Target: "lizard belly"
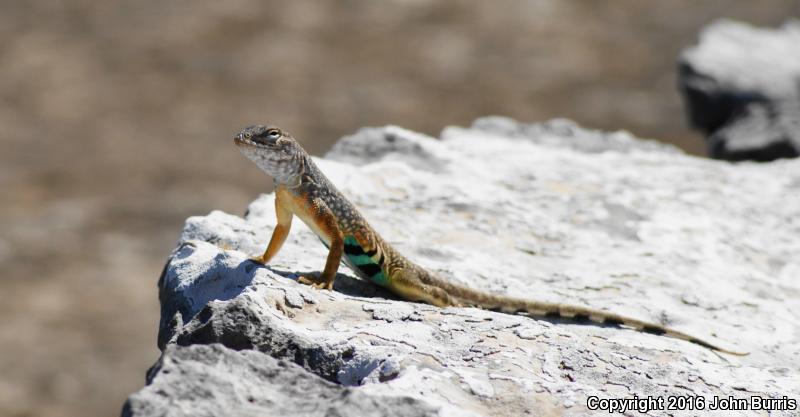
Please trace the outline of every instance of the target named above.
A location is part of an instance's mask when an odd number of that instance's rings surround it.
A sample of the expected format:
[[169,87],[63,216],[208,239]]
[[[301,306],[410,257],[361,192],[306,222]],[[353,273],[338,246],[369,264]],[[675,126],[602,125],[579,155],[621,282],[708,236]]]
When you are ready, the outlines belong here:
[[293,194],[284,187],[279,187],[276,189],[276,193],[282,193],[280,200],[291,212],[302,220],[323,242],[328,247],[330,246],[331,238],[317,222],[313,210],[309,205],[306,198],[302,196],[297,196]]
[[[382,286],[388,286],[388,276],[382,269],[383,255],[378,251],[368,254],[352,235],[344,236],[344,253],[342,259],[346,264],[361,277]],[[307,203],[307,199],[302,196],[295,195],[283,187],[278,187],[276,193],[282,193],[281,199],[290,211],[298,217],[318,236],[325,246],[329,248],[332,238],[318,223],[313,208]]]

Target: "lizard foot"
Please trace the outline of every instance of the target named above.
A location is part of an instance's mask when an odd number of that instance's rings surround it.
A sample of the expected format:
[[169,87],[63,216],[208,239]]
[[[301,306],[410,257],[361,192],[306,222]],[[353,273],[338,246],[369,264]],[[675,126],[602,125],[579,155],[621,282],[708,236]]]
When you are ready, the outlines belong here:
[[266,265],[266,263],[263,258],[264,257],[258,256],[253,256],[248,259],[250,260],[257,263],[262,265]]
[[303,275],[298,278],[298,282],[304,284],[309,285],[315,288],[319,289],[323,289],[332,290],[333,288],[333,280],[328,281],[326,280],[322,280],[314,276],[309,276]]

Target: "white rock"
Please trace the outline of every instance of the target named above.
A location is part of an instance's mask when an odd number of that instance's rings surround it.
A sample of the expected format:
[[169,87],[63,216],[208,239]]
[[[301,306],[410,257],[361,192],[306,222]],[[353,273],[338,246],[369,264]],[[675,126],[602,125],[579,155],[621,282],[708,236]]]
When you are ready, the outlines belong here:
[[[219,343],[236,350],[255,350],[296,363],[308,371],[360,394],[365,410],[385,398],[411,398],[419,416],[431,411],[440,416],[588,415],[587,397],[683,396],[800,397],[800,282],[797,278],[800,231],[800,160],[765,165],[728,163],[697,158],[625,135],[587,131],[566,122],[532,125],[494,118],[477,120],[475,129],[447,128],[441,141],[394,127],[365,130],[337,145],[332,155],[338,162],[321,161],[322,168],[384,237],[414,261],[454,281],[482,290],[544,300],[583,304],[665,324],[732,349],[752,352],[747,358],[722,355],[684,341],[617,328],[546,321],[467,308],[442,308],[405,302],[355,277],[345,266],[340,269],[334,291],[321,291],[296,283],[297,274],[321,270],[327,252],[310,230],[296,220],[289,240],[270,266],[262,267],[247,260],[263,250],[274,223],[271,194],[254,201],[245,220],[220,213],[188,220],[180,245],[172,255],[160,282],[162,317],[159,346]],[[160,384],[182,384],[180,378],[153,371],[147,388],[131,397],[142,405]],[[220,401],[229,394],[210,382],[206,387]],[[143,406],[130,408],[131,415],[154,415]],[[245,378],[249,370],[232,367],[227,371]],[[793,416],[791,411],[774,411],[773,416]],[[739,415],[761,415],[755,411],[741,411]],[[674,414],[658,409],[652,415]]]

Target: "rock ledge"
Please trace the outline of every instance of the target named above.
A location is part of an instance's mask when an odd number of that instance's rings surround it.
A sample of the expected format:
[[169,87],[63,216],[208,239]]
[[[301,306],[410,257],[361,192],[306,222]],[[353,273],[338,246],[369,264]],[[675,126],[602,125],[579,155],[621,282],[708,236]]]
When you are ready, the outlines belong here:
[[[613,398],[682,396],[800,398],[800,292],[798,252],[800,248],[800,160],[738,165],[686,156],[673,148],[620,133],[591,132],[565,120],[533,125],[495,117],[477,120],[471,128],[446,128],[439,140],[396,127],[365,129],[341,141],[326,159],[318,159],[319,166],[360,209],[374,227],[409,258],[447,278],[483,290],[547,300],[580,303],[662,323],[752,354],[743,358],[720,355],[683,341],[620,329],[540,320],[467,308],[440,308],[402,301],[340,269],[334,291],[319,291],[297,283],[297,275],[321,269],[327,252],[312,232],[297,220],[284,248],[268,267],[247,260],[263,250],[274,224],[273,195],[263,195],[251,204],[244,218],[220,212],[189,218],[159,282],[162,315],[158,341],[164,355],[148,374],[147,386],[129,398],[122,415],[461,416],[588,415],[587,397]],[[724,415],[761,415],[747,409]],[[773,416],[797,415],[795,411],[774,411]],[[668,415],[656,409],[647,415]]]

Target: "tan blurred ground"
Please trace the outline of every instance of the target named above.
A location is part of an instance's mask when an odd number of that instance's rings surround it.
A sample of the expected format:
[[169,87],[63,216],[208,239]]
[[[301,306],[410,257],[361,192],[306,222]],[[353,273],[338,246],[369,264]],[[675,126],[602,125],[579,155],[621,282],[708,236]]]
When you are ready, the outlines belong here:
[[396,124],[435,135],[448,124],[466,124],[479,115],[502,114],[529,121],[565,116],[591,127],[632,130],[635,134],[670,141],[696,153],[702,150],[700,139],[686,129],[675,85],[674,60],[679,50],[694,40],[699,27],[715,17],[728,16],[771,26],[800,11],[797,1],[560,1],[438,2],[422,0],[392,1],[154,1],[5,1],[0,2],[0,292],[0,416],[116,416],[126,396],[143,385],[145,369],[158,357],[155,341],[158,314],[155,281],[186,216],[220,209],[240,214],[255,195],[266,190],[270,181],[236,151],[228,138],[246,124],[269,121],[291,130],[313,153],[322,153],[339,136],[366,125]]

